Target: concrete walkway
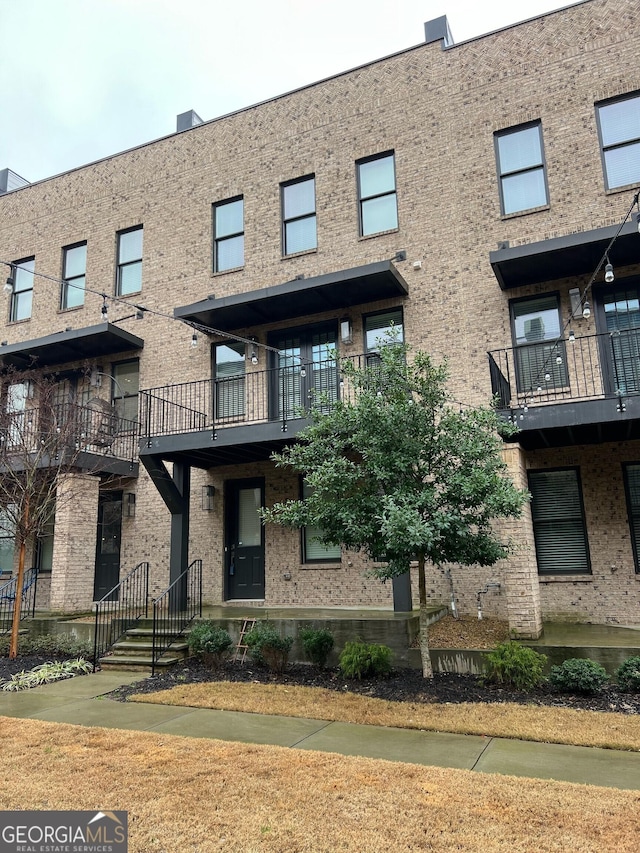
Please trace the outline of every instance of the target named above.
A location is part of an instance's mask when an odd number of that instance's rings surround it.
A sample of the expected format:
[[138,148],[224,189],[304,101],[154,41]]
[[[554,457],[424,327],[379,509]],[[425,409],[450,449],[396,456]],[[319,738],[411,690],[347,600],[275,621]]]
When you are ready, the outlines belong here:
[[0,716],[36,719],[53,722],[144,731],[313,750],[419,764],[590,784],[616,788],[640,790],[640,753],[530,742],[499,738],[438,733],[246,713],[112,701],[103,695],[122,685],[140,680],[142,674],[99,672],[12,694],[0,690]]

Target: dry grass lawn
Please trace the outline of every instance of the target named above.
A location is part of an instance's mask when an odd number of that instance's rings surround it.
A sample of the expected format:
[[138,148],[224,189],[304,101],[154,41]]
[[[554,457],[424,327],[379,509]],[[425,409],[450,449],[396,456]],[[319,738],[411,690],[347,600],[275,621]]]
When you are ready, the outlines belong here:
[[0,718],[0,809],[123,809],[129,812],[130,853],[400,853],[407,851],[482,851],[486,853],[636,853],[640,834],[640,793],[564,783],[520,779],[265,746],[255,746],[128,731],[87,728],[28,720]]
[[222,682],[180,685],[168,690],[134,696],[133,701],[173,705],[249,712],[434,731],[491,736],[636,751],[640,749],[640,716],[513,704],[444,704],[398,703],[352,694],[311,687],[288,686]]

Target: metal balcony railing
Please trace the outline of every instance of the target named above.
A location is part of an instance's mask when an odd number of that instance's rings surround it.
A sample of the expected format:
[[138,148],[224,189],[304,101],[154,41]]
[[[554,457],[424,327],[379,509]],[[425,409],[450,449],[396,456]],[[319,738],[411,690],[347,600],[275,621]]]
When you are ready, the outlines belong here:
[[40,452],[57,458],[64,454],[67,459],[74,458],[80,451],[132,462],[137,459],[139,428],[139,422],[120,417],[114,407],[106,401],[96,399],[85,405],[65,403],[42,407],[29,407],[17,412],[5,411],[0,412],[0,455],[9,457],[13,454]]
[[[328,408],[338,399],[344,399],[353,393],[340,374],[340,364],[335,358],[263,370],[248,370],[242,374],[215,379],[209,379],[152,388],[140,392],[141,436],[148,438],[209,430],[216,431],[228,427],[281,421],[284,431],[288,421],[304,417],[312,398]],[[357,366],[371,365],[376,355],[367,354],[348,358]]]
[[532,342],[521,346],[495,350],[488,353],[492,390],[499,409],[511,409],[524,406],[533,401],[537,404],[552,404],[610,398],[618,398],[640,394],[640,328],[578,337],[569,337],[554,341]]

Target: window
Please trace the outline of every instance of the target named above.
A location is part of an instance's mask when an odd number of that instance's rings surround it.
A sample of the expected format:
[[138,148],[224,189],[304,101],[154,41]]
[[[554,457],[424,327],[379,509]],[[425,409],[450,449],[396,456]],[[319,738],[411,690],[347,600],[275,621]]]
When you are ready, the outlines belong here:
[[640,180],[640,95],[636,95],[597,105],[596,109],[606,188],[613,189],[631,184],[637,184]]
[[395,174],[394,153],[388,153],[358,161],[357,166],[359,205],[360,235],[366,236],[398,228],[397,204]]
[[125,421],[121,429],[133,429],[138,417],[139,369],[139,361],[135,360],[112,364],[112,403],[119,417]]
[[564,341],[560,339],[562,329],[558,296],[554,294],[545,296],[511,302],[512,322],[512,330],[518,392],[530,392],[540,389],[564,387],[568,384],[567,361]]
[[577,469],[529,471],[529,487],[532,497],[531,505],[538,570],[540,575],[582,574],[591,572],[590,562],[579,474]]
[[495,134],[494,138],[500,186],[501,208],[504,215],[548,205],[548,194],[544,159],[541,122],[535,122]]
[[634,559],[636,573],[640,573],[640,464],[628,464],[623,467],[627,505],[628,516]]
[[[340,561],[341,557],[341,550],[340,546],[324,546],[318,539],[321,530],[318,527],[310,526],[302,528],[302,546],[303,552],[302,559],[303,563],[322,562],[333,562]],[[311,495],[312,488],[304,479],[302,482],[302,498],[305,499]]]
[[63,249],[63,281],[61,304],[62,309],[69,309],[84,305],[86,267],[87,245],[84,243]]
[[32,310],[32,303],[35,262],[35,258],[30,258],[21,261],[15,262],[12,267],[13,286],[11,294],[10,307],[10,321],[16,322],[22,320],[30,319]]
[[317,248],[316,212],[315,193],[315,177],[311,176],[282,185],[283,254],[288,255]]
[[214,227],[214,272],[220,272],[244,266],[244,206],[243,197],[216,204],[213,209]]
[[139,292],[142,288],[142,263],[143,241],[143,228],[141,226],[118,233],[118,260],[116,290],[116,295],[121,296]]
[[404,343],[402,308],[395,308],[388,311],[365,316],[364,321],[365,347],[367,353],[376,353],[382,346],[392,343]]
[[245,413],[245,343],[229,342],[215,346],[215,413],[216,421],[237,419],[243,417]]

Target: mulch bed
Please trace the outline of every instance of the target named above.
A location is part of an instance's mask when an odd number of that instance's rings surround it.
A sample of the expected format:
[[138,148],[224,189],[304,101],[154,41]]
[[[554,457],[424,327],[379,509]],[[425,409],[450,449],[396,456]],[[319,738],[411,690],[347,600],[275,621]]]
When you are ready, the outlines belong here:
[[212,671],[192,658],[166,672],[116,691],[110,697],[124,702],[133,694],[154,692],[187,683],[199,683],[212,681],[255,682],[287,686],[296,685],[310,687],[319,687],[342,692],[348,691],[369,697],[401,702],[442,703],[457,704],[467,702],[498,703],[512,702],[556,707],[635,714],[640,713],[640,694],[625,694],[613,686],[593,697],[559,694],[546,687],[525,693],[503,689],[497,686],[483,685],[476,675],[436,674],[432,682],[423,678],[420,671],[407,669],[396,669],[387,678],[355,680],[344,679],[336,669],[320,671],[311,665],[290,664],[282,675],[278,676],[248,661],[244,664],[227,662],[221,671]]

